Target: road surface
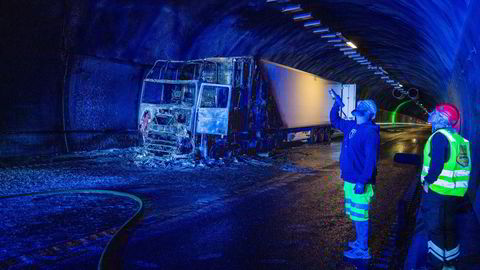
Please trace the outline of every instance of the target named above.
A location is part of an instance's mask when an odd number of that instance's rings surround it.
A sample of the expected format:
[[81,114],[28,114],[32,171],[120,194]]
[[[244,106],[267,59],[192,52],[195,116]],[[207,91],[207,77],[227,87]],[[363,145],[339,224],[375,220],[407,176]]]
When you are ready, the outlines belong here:
[[[377,264],[382,261],[390,230],[396,217],[397,203],[414,178],[416,171],[415,166],[393,163],[393,157],[396,152],[420,153],[431,131],[423,127],[383,129],[381,133],[381,147],[375,199],[370,213],[371,227],[370,247],[374,258],[371,262],[345,260],[343,256],[346,241],[354,239],[354,233],[351,222],[344,214],[343,203],[343,183],[340,178],[339,159],[341,140],[334,141],[331,145],[317,145],[300,144],[278,151],[274,156],[266,158],[244,158],[237,163],[209,168],[168,169],[139,167],[132,164],[120,150],[111,155],[84,160],[25,168],[13,168],[3,172],[17,193],[49,190],[57,188],[93,188],[115,190],[131,193],[141,198],[145,205],[143,217],[130,232],[128,241],[124,241],[118,263],[129,269],[352,269]],[[3,265],[10,260],[10,264],[18,268],[31,264],[56,268],[78,269],[95,267],[101,253],[102,241],[90,244],[86,240],[74,250],[55,251],[72,255],[43,257],[41,251],[59,244],[47,235],[55,234],[49,228],[36,233],[37,249],[25,245],[23,259],[19,259],[22,252],[22,246],[18,244],[15,256],[4,255],[0,260]],[[113,216],[107,208],[97,219],[97,227],[108,232],[108,228],[119,228],[119,214]],[[21,243],[32,238],[31,230],[24,228],[20,233],[14,234],[10,240]],[[124,219],[135,210],[132,203],[116,204],[125,212]],[[15,207],[4,200],[4,212],[12,211]],[[68,210],[63,209],[54,215],[60,221]],[[39,226],[38,215],[31,214],[31,222]],[[65,233],[64,241],[75,240],[71,234]],[[86,237],[96,232],[94,228],[82,233]],[[28,214],[24,214],[22,222],[28,224]],[[87,207],[81,209],[87,215],[91,209]],[[16,228],[13,220],[8,229]],[[104,233],[103,237],[108,238],[112,234]],[[75,203],[70,208],[75,209]]]

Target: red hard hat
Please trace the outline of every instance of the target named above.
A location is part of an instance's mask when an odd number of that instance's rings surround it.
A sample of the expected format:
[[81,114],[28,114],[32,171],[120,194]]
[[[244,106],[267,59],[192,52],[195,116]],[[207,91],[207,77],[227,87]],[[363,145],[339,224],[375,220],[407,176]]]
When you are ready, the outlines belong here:
[[460,127],[460,114],[457,108],[453,104],[445,103],[441,103],[443,104],[438,104],[435,109],[440,112],[441,112],[445,113],[448,117],[449,122],[452,126],[454,128],[458,131]]

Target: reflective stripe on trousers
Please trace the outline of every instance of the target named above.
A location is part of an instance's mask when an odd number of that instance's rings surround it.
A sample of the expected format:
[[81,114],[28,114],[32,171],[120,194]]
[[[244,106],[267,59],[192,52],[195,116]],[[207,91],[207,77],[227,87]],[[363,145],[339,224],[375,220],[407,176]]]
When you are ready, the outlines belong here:
[[428,253],[432,253],[437,259],[443,262],[452,260],[456,258],[460,255],[460,245],[458,245],[454,248],[450,250],[446,250],[442,249],[436,245],[432,241],[428,241]]
[[349,199],[346,199],[346,204],[350,204],[352,207],[364,210],[369,210],[369,204],[362,204],[356,203]]

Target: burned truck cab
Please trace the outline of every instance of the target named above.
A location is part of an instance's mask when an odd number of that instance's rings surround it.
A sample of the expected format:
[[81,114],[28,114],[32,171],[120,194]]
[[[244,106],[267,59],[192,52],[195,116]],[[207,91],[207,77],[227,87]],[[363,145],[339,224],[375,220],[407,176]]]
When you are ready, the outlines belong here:
[[[143,80],[138,117],[139,130],[142,134],[144,147],[153,152],[180,155],[191,155],[200,152],[206,157],[216,144],[227,144],[233,132],[247,129],[246,122],[248,110],[248,103],[247,98],[253,62],[253,58],[247,57],[235,57],[233,58],[212,58],[189,61],[175,61],[157,60]],[[242,118],[245,123],[237,123],[231,122]]]
[[329,112],[333,105],[333,101],[327,91],[332,88],[344,98],[346,104],[355,104],[355,85],[343,84],[325,79],[309,73],[269,61],[248,57],[222,57],[185,61],[172,61],[160,60],[155,62],[143,81],[138,116],[139,129],[143,136],[144,147],[154,152],[181,155],[193,155],[203,157],[221,157],[239,153],[268,151],[285,142],[308,139],[313,142],[328,141],[330,131]]
[[169,80],[165,80],[151,79],[144,82],[142,101],[140,104],[139,127],[142,134],[144,145],[150,150],[158,152],[172,153],[177,151],[178,144],[189,144],[191,134],[193,130],[192,116],[194,112],[195,99],[198,92],[197,81],[188,80],[180,82]]

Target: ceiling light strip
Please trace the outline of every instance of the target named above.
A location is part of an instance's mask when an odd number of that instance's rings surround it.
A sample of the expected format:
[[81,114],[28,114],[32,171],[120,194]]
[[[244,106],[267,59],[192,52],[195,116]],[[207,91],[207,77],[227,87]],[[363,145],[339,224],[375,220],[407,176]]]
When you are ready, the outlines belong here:
[[305,13],[302,13],[294,15],[293,18],[295,21],[299,21],[311,19],[312,18],[312,14],[309,12]]
[[[319,19],[313,20],[312,12],[297,13],[298,12],[303,11],[300,4],[289,4],[280,9],[282,12],[289,13],[296,13],[292,18],[296,21],[309,20],[303,24],[305,28],[312,28],[312,32],[316,34],[320,33],[322,38],[326,38],[328,43],[334,43],[333,46],[338,47],[340,51],[344,52],[345,55],[362,65],[368,65],[368,69],[379,70],[374,72],[374,75],[379,75],[381,79],[385,80],[385,82],[391,84],[396,89],[406,94],[406,91],[402,89],[403,85],[389,78],[390,77],[385,75],[388,74],[382,67],[373,65],[370,61],[356,52],[357,46],[352,42],[344,38],[340,32],[330,33],[330,29],[327,27],[318,27],[322,25]],[[271,3],[275,2],[282,3],[289,2],[289,0],[266,0],[267,3]]]
[[304,23],[304,27],[309,27],[320,26],[321,24],[320,20],[311,20],[313,21],[309,21]]

